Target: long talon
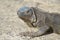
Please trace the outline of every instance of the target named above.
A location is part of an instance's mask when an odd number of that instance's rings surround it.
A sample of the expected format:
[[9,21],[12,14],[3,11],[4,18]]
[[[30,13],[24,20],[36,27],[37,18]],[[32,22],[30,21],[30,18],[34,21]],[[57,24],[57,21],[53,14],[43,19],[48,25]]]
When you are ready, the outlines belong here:
[[35,36],[33,34],[33,32],[23,32],[18,34],[22,36],[27,36],[31,37]]

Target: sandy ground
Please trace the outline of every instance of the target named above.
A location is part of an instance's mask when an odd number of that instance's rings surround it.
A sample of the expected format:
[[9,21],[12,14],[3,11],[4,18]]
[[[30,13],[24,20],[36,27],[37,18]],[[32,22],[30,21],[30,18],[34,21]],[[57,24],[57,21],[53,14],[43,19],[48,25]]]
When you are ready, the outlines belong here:
[[[19,9],[19,7],[21,7],[22,5],[21,3],[23,3],[23,0],[22,1],[21,0],[0,0],[0,40],[60,40],[60,35],[57,35],[57,34],[53,33],[52,34],[44,35],[45,36],[35,37],[35,38],[32,38],[30,39],[30,37],[25,37],[23,36],[21,37],[19,34],[21,32],[27,31],[27,30],[30,31],[30,28],[28,27],[28,25],[25,24],[20,18],[18,18],[18,16],[17,16],[17,11]],[[50,11],[50,10],[52,11],[52,8],[53,8],[53,12],[60,12],[60,9],[59,8],[60,8],[60,4],[57,4],[57,6],[54,3],[53,4],[51,4],[49,2],[43,3],[44,1],[42,2],[42,0],[40,0],[43,5],[41,5],[42,10],[44,8],[44,10]],[[50,4],[50,6],[48,6],[48,3]],[[26,0],[30,2],[29,0]],[[46,6],[45,8],[44,6]],[[32,28],[31,30],[33,30]],[[39,2],[39,1],[36,1]],[[24,2],[27,3],[27,2]],[[51,7],[53,7],[51,8]],[[55,9],[55,8],[57,8]],[[47,3],[47,4],[46,4]],[[53,5],[54,5],[54,6]],[[48,9],[48,10],[47,9]]]

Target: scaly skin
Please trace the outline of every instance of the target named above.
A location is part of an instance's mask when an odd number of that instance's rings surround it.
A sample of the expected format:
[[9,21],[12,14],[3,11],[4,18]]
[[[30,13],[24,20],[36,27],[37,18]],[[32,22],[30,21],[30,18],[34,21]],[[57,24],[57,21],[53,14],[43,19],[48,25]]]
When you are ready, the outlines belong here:
[[[28,24],[29,23],[31,26],[33,26],[33,27],[39,27],[39,30],[37,32],[23,32],[19,34],[24,35],[24,36],[36,37],[45,34],[50,29],[50,26],[53,30],[55,33],[60,33],[60,14],[57,14],[57,13],[49,13],[49,12],[45,12],[45,11],[43,11],[43,10],[36,7],[36,8],[35,7],[23,7],[23,8],[21,8],[20,10],[19,9],[17,13],[20,18]],[[24,9],[21,11],[21,9]],[[22,12],[23,11],[23,12]]]

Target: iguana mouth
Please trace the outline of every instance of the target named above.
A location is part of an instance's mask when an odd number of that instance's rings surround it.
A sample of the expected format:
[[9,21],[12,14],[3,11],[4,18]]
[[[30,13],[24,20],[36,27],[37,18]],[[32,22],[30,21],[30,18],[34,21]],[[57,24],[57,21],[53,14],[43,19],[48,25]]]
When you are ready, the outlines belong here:
[[32,7],[33,15],[34,15],[33,22],[31,24],[35,27],[33,24],[37,22],[37,14],[36,16],[35,8]]
[[32,24],[33,23],[36,23],[37,21],[37,14],[36,16],[35,8],[32,7],[33,15],[34,15],[33,20]]

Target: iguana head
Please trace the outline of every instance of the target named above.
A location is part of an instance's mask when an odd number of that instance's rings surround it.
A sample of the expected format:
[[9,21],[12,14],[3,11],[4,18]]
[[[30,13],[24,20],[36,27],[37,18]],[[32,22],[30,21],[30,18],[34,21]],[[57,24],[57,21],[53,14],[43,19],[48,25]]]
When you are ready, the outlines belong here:
[[25,21],[34,22],[36,21],[36,18],[33,7],[25,7],[25,6],[21,8],[17,11],[18,16]]

